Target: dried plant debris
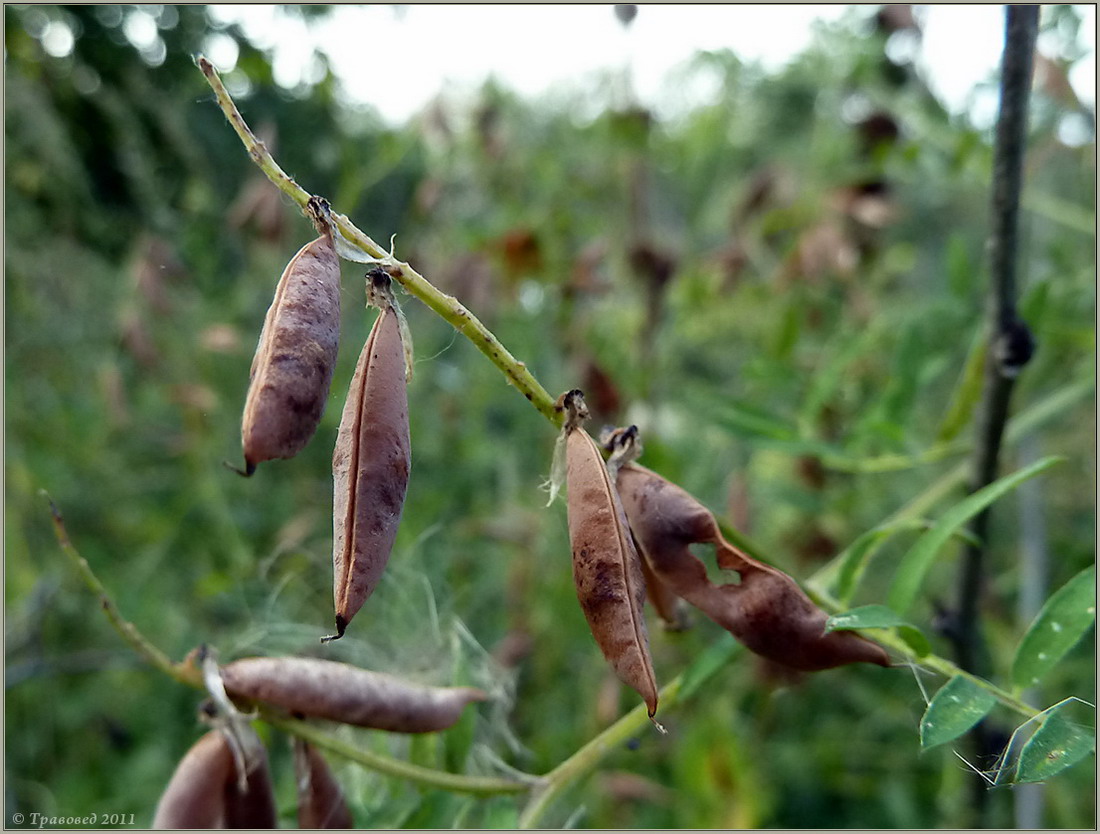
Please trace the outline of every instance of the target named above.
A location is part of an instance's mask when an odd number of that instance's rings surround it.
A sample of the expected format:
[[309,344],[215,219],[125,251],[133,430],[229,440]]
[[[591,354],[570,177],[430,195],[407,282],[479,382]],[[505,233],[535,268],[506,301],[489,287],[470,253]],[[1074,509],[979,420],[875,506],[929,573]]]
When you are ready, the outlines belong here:
[[327,215],[328,205],[318,198],[312,198],[308,207],[321,236],[304,246],[288,264],[279,281],[273,301],[267,313],[250,372],[250,382],[242,422],[242,441],[246,476],[251,476],[260,462],[295,456],[315,434],[326,404],[337,355],[340,320],[340,268]]
[[[791,577],[777,569],[753,559],[725,540],[713,515],[690,494],[646,468],[631,462],[637,451],[636,434],[622,430],[605,434],[605,443],[612,451],[611,466],[617,470],[617,487],[631,529],[642,554],[658,580],[730,632],[754,653],[790,667],[807,672],[858,662],[890,666],[888,655],[881,647],[849,631],[824,632],[827,615],[811,601]],[[716,585],[709,580],[705,566],[688,548],[693,543],[714,544],[719,568],[738,573],[740,582]]]
[[235,661],[221,668],[225,689],[232,697],[273,705],[302,716],[320,718],[346,724],[404,733],[420,733],[444,730],[456,723],[467,704],[488,700],[484,691],[467,687],[433,687],[416,684],[385,674],[373,672],[343,663],[311,658],[285,657],[254,657]]
[[581,426],[588,413],[580,391],[574,390],[562,395],[558,403],[566,416],[564,426],[567,466],[568,520],[573,559],[573,573],[579,601],[596,642],[618,677],[642,696],[652,719],[657,710],[658,696],[643,613],[646,591],[641,565],[621,504],[599,449],[594,441]]
[[380,268],[368,273],[368,300],[381,310],[361,353],[347,397],[333,455],[333,552],[335,617],[337,634],[327,639],[342,637],[348,624],[375,589],[388,562],[396,537],[407,489],[411,460],[406,377],[406,339],[402,337],[400,313],[390,289],[390,277]]
[[298,803],[298,823],[300,829],[349,829],[353,827],[353,820],[343,793],[328,764],[316,748],[297,737],[294,741],[294,757]]

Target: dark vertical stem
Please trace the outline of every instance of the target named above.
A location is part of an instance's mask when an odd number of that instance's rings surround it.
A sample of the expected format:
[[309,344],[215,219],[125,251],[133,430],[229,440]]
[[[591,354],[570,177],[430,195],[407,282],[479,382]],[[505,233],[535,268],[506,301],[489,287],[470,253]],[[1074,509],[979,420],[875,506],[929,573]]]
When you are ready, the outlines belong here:
[[[991,206],[989,318],[992,349],[988,356],[982,402],[977,427],[977,439],[969,487],[972,493],[996,479],[999,453],[1015,378],[1031,356],[1033,346],[1029,329],[1016,315],[1018,219],[1027,131],[1027,114],[1038,25],[1039,6],[1006,6],[1006,27],[1000,86],[1000,105],[994,144],[992,201]],[[982,659],[982,642],[979,627],[979,610],[984,577],[984,561],[989,523],[988,510],[975,517],[971,528],[979,544],[967,547],[961,569],[953,637],[957,661],[961,668],[977,673]],[[995,753],[988,727],[980,723],[972,735],[979,768]],[[988,793],[982,780],[975,778],[972,826],[984,824]]]

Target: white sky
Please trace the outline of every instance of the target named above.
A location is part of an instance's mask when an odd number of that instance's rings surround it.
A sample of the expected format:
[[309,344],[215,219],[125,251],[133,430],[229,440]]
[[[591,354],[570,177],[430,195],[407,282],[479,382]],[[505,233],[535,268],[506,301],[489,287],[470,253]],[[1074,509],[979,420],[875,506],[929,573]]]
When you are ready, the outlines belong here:
[[[388,123],[402,123],[440,93],[473,91],[490,75],[517,93],[533,96],[581,85],[601,71],[631,65],[634,88],[643,103],[660,108],[670,105],[670,96],[706,95],[704,90],[674,90],[664,82],[668,72],[700,50],[730,48],[744,60],[756,60],[776,69],[811,42],[813,20],[837,21],[849,7],[836,5],[643,5],[628,30],[619,25],[609,4],[555,5],[415,5],[393,6],[339,6],[331,16],[307,27],[301,20],[272,5],[212,6],[215,20],[239,23],[258,46],[276,48],[274,67],[277,82],[289,87],[310,76],[309,61],[314,45],[326,52],[351,101],[373,105]],[[989,97],[969,101],[974,85],[994,77],[1003,44],[1003,7],[994,5],[934,5],[919,8],[924,32],[918,62],[930,86],[953,112],[970,107],[971,117],[980,125],[991,125],[997,102]],[[1091,56],[1077,64],[1070,78],[1080,98],[1095,106],[1095,6],[1083,6],[1082,36]],[[208,55],[220,69],[228,70],[237,58],[230,39],[213,40]]]

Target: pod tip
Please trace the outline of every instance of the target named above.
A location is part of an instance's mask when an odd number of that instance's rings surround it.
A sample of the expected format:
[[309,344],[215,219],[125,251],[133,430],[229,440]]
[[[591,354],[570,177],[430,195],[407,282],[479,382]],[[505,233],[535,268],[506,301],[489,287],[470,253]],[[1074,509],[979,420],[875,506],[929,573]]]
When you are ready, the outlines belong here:
[[238,468],[226,460],[222,460],[223,466],[241,476],[247,478],[252,476],[255,472],[257,467],[255,462],[249,461],[246,457],[245,462],[245,467],[243,470]]
[[328,643],[339,639],[343,637],[348,623],[342,615],[336,615],[335,620],[337,631],[335,635],[326,636],[321,638],[321,643]]

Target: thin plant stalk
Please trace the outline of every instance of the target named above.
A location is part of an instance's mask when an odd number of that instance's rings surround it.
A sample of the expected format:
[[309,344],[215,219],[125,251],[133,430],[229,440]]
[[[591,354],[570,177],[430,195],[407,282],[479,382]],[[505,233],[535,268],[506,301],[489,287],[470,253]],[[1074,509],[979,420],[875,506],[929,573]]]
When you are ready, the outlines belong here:
[[[1000,78],[1000,105],[994,143],[991,210],[989,315],[993,349],[987,357],[985,383],[978,412],[977,435],[969,485],[970,492],[975,492],[996,480],[1001,446],[1015,380],[1033,352],[1032,337],[1025,323],[1017,317],[1018,220],[1027,134],[1027,116],[1038,27],[1039,6],[1006,6],[1005,42]],[[982,670],[984,650],[980,627],[980,607],[985,583],[987,539],[990,528],[989,508],[976,515],[970,529],[980,544],[966,547],[959,575],[956,608],[949,634],[959,666],[974,673]],[[985,825],[989,802],[984,783],[972,779],[971,825]],[[993,751],[989,728],[983,720],[970,733],[977,760],[983,762]]]

